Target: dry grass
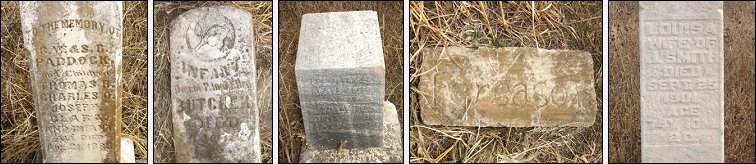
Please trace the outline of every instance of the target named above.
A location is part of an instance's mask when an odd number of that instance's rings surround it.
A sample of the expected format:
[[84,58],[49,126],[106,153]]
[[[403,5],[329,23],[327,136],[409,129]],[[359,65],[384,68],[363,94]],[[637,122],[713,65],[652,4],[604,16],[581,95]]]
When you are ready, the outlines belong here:
[[[402,67],[403,59],[402,24],[403,20],[402,13],[402,2],[293,2],[281,1],[279,8],[279,105],[279,162],[284,163],[299,162],[301,146],[305,141],[305,136],[296,85],[294,69],[301,16],[307,13],[313,13],[337,11],[370,10],[377,11],[383,44],[386,70],[386,99],[396,105],[397,112],[401,117],[403,108]],[[403,118],[399,117],[400,123]]]
[[154,11],[154,83],[154,134],[154,162],[158,163],[175,162],[175,156],[172,137],[173,133],[171,120],[170,75],[170,62],[169,45],[168,41],[170,32],[170,24],[173,19],[188,10],[204,6],[221,5],[227,5],[249,11],[252,15],[254,20],[255,40],[255,50],[257,73],[257,99],[260,123],[261,151],[262,162],[268,163],[272,162],[272,59],[272,2],[268,1],[264,2],[212,2],[205,1],[201,2],[155,2]]
[[410,2],[410,15],[410,53],[410,86],[412,90],[410,94],[410,142],[410,162],[600,162],[602,151],[601,109],[596,116],[596,124],[587,128],[562,127],[542,128],[488,128],[431,126],[425,125],[420,121],[417,87],[421,76],[419,72],[423,56],[419,52],[424,47],[448,46],[485,47],[537,47],[551,49],[570,49],[587,51],[593,54],[595,85],[598,102],[596,108],[600,109],[601,99],[601,26],[601,12],[602,4],[597,2],[510,2]]
[[[609,147],[609,162],[640,162],[641,158],[640,135],[640,108],[639,104],[640,88],[638,38],[638,2],[610,2],[609,7],[610,18],[609,76],[609,100],[610,105],[609,114]],[[724,2],[724,15],[725,85],[725,148],[726,162],[739,162],[754,163],[754,122],[756,122],[754,115],[754,8],[754,2]]]
[[[2,76],[2,127],[2,162],[30,162],[41,161],[39,152],[40,142],[38,137],[35,112],[33,103],[31,86],[28,69],[28,53],[23,46],[23,37],[21,31],[19,11],[17,2],[2,1]],[[138,162],[146,162],[147,158],[147,114],[146,99],[147,81],[146,77],[147,71],[147,7],[146,2],[125,2],[124,13],[123,64],[123,79],[121,83],[124,93],[123,97],[122,134],[134,140],[136,157]]]

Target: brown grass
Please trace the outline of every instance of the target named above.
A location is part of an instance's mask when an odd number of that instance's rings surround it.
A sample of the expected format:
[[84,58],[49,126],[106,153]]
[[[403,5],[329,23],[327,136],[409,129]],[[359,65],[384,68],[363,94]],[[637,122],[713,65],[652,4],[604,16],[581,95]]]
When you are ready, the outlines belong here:
[[[28,69],[28,52],[23,46],[23,37],[21,31],[18,2],[2,1],[2,85],[2,135],[2,162],[30,162],[41,161],[39,152],[40,142],[38,135],[31,86]],[[123,79],[121,83],[124,93],[122,103],[123,107],[122,112],[122,135],[134,139],[136,157],[138,162],[147,162],[147,146],[146,142],[147,128],[147,100],[146,96],[147,84],[146,80],[147,68],[147,7],[146,2],[126,2],[124,6],[124,25],[123,52]]]
[[602,110],[597,112],[595,125],[587,128],[562,127],[546,128],[486,128],[430,126],[422,124],[420,119],[417,88],[420,68],[423,56],[419,53],[422,47],[449,46],[484,47],[537,47],[551,49],[570,49],[587,51],[593,54],[595,85],[598,102],[596,108],[600,109],[602,90],[601,62],[602,55],[601,16],[602,2],[517,2],[410,2],[410,88],[410,162],[601,162],[602,148]]
[[154,162],[158,163],[175,162],[175,156],[172,137],[173,133],[172,128],[171,117],[170,78],[170,58],[168,41],[171,21],[182,13],[192,9],[204,6],[221,5],[227,5],[249,11],[252,15],[255,21],[253,25],[255,32],[255,50],[257,73],[257,99],[260,123],[261,151],[262,162],[268,163],[272,163],[272,60],[272,2],[268,1],[262,2],[215,2],[204,1],[200,2],[154,2],[154,71],[154,126],[153,130],[154,134]]
[[[610,2],[609,7],[610,32],[609,61],[609,104],[609,135],[609,162],[641,162],[640,131],[640,113],[639,98],[640,94],[638,37],[638,2]],[[726,162],[737,162],[754,163],[754,158],[754,23],[754,2],[724,2],[724,9],[725,91],[725,148]]]
[[[293,2],[281,1],[279,8],[279,111],[279,162],[286,163],[299,162],[301,146],[305,140],[304,132],[295,79],[294,69],[301,16],[307,13],[313,13],[337,11],[370,10],[377,10],[386,64],[386,99],[396,105],[397,112],[401,117],[403,108],[402,66],[403,60],[402,24],[403,20],[402,13],[402,2]],[[399,117],[400,123],[403,118]]]

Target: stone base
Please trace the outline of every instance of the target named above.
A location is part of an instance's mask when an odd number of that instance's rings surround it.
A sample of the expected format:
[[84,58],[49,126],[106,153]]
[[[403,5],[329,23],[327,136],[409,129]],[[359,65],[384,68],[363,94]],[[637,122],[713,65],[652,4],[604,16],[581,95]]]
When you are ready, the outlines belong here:
[[402,137],[401,128],[396,111],[395,106],[391,103],[385,100],[384,105],[384,126],[383,130],[384,136],[384,143],[383,147],[369,148],[342,149],[340,150],[326,150],[308,149],[306,145],[303,147],[300,159],[300,163],[401,163],[403,154],[402,145]]

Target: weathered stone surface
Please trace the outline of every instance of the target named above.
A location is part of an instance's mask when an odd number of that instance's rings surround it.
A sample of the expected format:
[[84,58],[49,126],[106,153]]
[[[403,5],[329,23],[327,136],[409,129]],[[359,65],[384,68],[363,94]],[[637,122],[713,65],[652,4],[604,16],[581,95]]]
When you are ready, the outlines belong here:
[[501,126],[516,127],[543,126],[591,126],[594,122],[597,105],[593,74],[593,62],[590,54],[584,51],[566,50],[551,50],[517,47],[472,49],[460,47],[428,48],[423,50],[424,56],[419,87],[420,93],[421,115],[424,123],[429,125],[497,127]]
[[641,131],[642,162],[724,162],[724,134],[723,49],[723,17],[722,2],[640,2],[640,57]]
[[31,80],[40,137],[43,162],[118,162],[120,157],[121,99],[120,86],[121,74],[123,3],[119,2],[30,2],[24,1],[19,4],[24,44],[30,55],[29,61]]
[[383,146],[383,134],[382,129],[383,123],[382,104],[384,96],[385,72],[382,47],[378,22],[377,13],[373,11],[353,11],[349,12],[316,13],[303,15],[298,46],[295,70],[297,81],[297,85],[305,128],[307,143],[311,148],[320,149],[334,149],[339,148],[342,142],[347,142],[345,148],[356,148],[379,147]]
[[260,136],[258,128],[258,113],[256,99],[254,33],[252,26],[253,18],[249,12],[228,6],[215,6],[192,9],[175,18],[172,24],[170,40],[171,69],[172,118],[177,162],[260,162]]
[[365,148],[345,149],[311,149],[303,146],[303,148],[300,160],[301,163],[402,163],[402,145],[401,127],[399,122],[396,107],[391,103],[386,100],[383,104],[383,112],[384,116],[383,121],[383,133],[385,137],[383,139],[384,147]]

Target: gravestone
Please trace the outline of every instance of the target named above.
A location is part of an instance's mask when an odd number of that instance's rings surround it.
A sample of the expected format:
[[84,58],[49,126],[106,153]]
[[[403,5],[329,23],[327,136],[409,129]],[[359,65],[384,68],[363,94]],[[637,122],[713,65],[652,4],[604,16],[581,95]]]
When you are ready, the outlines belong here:
[[41,146],[42,162],[120,162],[121,104],[121,89],[119,83],[121,79],[123,20],[123,2],[31,2],[23,1],[19,3],[24,45],[29,52],[30,74]]
[[402,132],[396,109],[394,105],[388,101],[384,101],[383,106],[383,124],[382,128],[384,136],[383,138],[384,146],[382,147],[359,148],[345,149],[319,149],[311,148],[306,146],[302,149],[300,157],[300,163],[401,163],[403,155],[402,146]]
[[640,2],[640,59],[641,131],[642,162],[724,162],[724,136],[723,47],[723,17],[722,2]]
[[261,162],[258,123],[258,113],[256,99],[254,33],[252,16],[248,11],[226,6],[214,6],[192,9],[175,18],[172,23],[170,41],[171,70],[172,118],[174,130],[174,143],[176,150],[176,158],[178,162]]
[[542,127],[565,126],[587,127],[594,124],[597,107],[592,56],[588,52],[572,50],[553,50],[519,47],[491,48],[482,47],[475,49],[460,47],[436,47],[422,50],[424,57],[421,70],[423,74],[420,78],[419,89],[419,101],[421,109],[421,116],[424,123],[430,125],[496,127],[527,127],[538,126]]
[[382,147],[384,144],[382,103],[384,98],[385,72],[382,45],[376,11],[352,11],[348,12],[314,13],[302,15],[295,70],[297,86],[308,147],[315,149],[325,149]]

